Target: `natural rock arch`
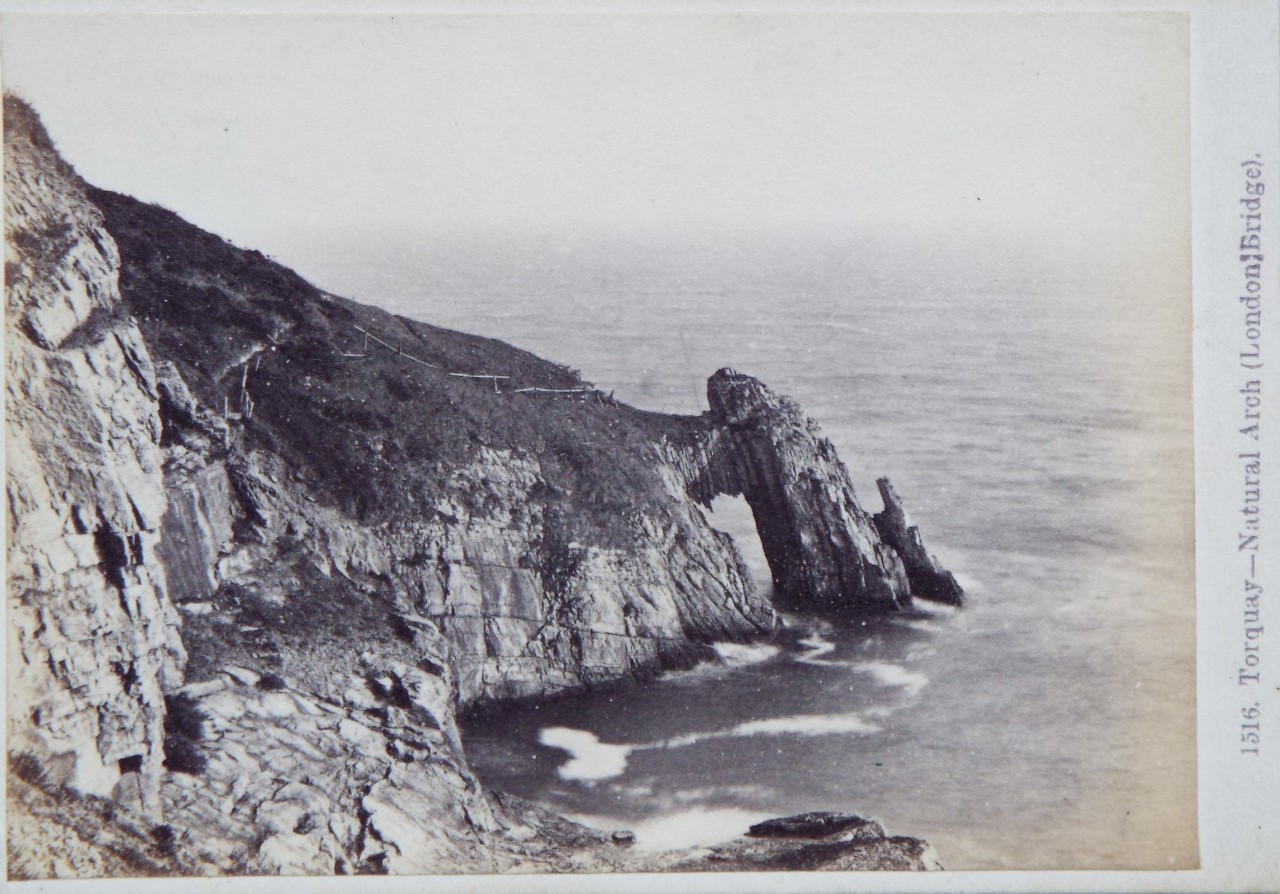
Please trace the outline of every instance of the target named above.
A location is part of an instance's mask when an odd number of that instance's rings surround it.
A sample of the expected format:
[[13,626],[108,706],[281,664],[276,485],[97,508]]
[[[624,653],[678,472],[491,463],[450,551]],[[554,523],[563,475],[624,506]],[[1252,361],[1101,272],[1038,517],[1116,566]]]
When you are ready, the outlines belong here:
[[723,368],[709,379],[707,426],[675,452],[690,494],[706,506],[718,495],[743,496],[751,508],[775,585],[775,601],[780,608],[810,610],[829,615],[902,611],[911,607],[913,596],[959,606],[964,593],[954,577],[926,551],[917,528],[911,526],[887,478],[878,482],[886,508],[873,517],[860,506],[846,469],[829,440],[791,398],[777,395],[756,378]]

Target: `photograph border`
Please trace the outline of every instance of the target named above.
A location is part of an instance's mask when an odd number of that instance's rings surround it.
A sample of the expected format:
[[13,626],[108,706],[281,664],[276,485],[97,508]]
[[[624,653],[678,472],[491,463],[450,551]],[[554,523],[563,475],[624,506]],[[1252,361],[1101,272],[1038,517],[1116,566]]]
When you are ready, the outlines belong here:
[[[647,891],[939,891],[968,892],[1059,891],[1280,891],[1280,645],[1280,618],[1268,600],[1280,581],[1279,504],[1269,468],[1278,446],[1280,325],[1271,322],[1280,296],[1280,3],[1255,0],[1164,2],[1054,2],[746,3],[394,2],[342,0],[187,0],[178,4],[131,0],[0,0],[0,16],[16,13],[129,13],[359,14],[658,13],[705,14],[784,12],[1174,12],[1188,15],[1191,29],[1191,167],[1197,622],[1196,627],[1200,869],[1180,871],[946,871],[938,873],[708,873],[679,875],[432,876],[432,891],[498,892]],[[187,891],[421,891],[423,877],[337,878],[270,878],[241,880],[183,878]],[[1265,181],[1260,237],[1260,283],[1257,293],[1263,311],[1260,338],[1250,338],[1239,297],[1246,282],[1241,204],[1246,183]],[[1263,456],[1257,549],[1241,549],[1241,509],[1245,504],[1242,459],[1251,446]],[[110,891],[167,890],[170,878],[12,883],[17,891]],[[1262,587],[1262,633],[1250,637],[1242,617],[1242,593],[1246,577]],[[1261,714],[1259,754],[1241,748],[1250,706]],[[1257,681],[1243,679],[1246,643],[1257,645]],[[1249,368],[1242,356],[1256,340],[1262,368]],[[1260,416],[1257,442],[1247,432],[1246,406]],[[1246,405],[1244,393],[1257,380],[1259,400]],[[1142,159],[1131,159],[1134,177],[1142,176]]]

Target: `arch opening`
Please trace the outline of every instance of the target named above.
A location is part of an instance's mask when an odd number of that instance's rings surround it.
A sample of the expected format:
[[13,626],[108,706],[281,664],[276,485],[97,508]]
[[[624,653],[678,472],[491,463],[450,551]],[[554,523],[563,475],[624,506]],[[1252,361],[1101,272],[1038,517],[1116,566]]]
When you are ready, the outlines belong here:
[[773,579],[761,541],[752,510],[745,497],[738,495],[733,496],[721,494],[714,497],[706,514],[709,522],[715,528],[731,536],[746,564],[758,592],[771,598],[773,594]]

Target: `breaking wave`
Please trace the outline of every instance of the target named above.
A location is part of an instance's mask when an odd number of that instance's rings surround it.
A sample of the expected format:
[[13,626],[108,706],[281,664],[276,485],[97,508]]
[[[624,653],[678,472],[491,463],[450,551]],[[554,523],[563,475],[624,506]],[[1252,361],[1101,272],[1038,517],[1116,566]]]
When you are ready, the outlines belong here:
[[539,743],[569,752],[570,760],[558,769],[558,773],[563,779],[590,781],[612,778],[621,775],[625,770],[632,746],[602,743],[596,735],[588,731],[562,727],[543,728],[539,734]]
[[571,758],[557,770],[559,777],[569,780],[593,781],[617,777],[624,773],[631,754],[637,751],[685,747],[709,740],[739,737],[774,736],[868,735],[881,730],[858,713],[827,714],[797,715],[746,721],[724,729],[686,734],[655,742],[630,745],[604,743],[594,734],[588,731],[562,727],[543,728],[538,735],[541,744],[567,751]]
[[836,662],[822,658],[836,649],[836,644],[816,636],[799,640],[798,644],[805,647],[807,651],[796,656],[794,660],[800,663],[822,666],[840,666],[842,662]]
[[736,726],[727,734],[741,736],[764,735],[788,735],[811,736],[834,734],[868,734],[878,732],[881,728],[868,722],[858,713],[841,714],[796,715],[748,722]]
[[[770,813],[733,807],[687,809],[662,814],[626,824],[636,837],[635,850],[648,853],[706,847],[730,841],[740,836],[751,825],[770,817]],[[566,818],[606,833],[618,828],[619,822],[616,818],[583,814],[566,814]]]
[[902,687],[908,695],[915,696],[928,685],[929,679],[925,674],[905,668],[900,665],[884,662],[864,662],[851,665],[854,669],[868,674],[883,686]]
[[712,647],[723,662],[731,666],[739,666],[759,663],[767,660],[778,654],[780,648],[765,643],[743,644],[728,642],[712,643]]

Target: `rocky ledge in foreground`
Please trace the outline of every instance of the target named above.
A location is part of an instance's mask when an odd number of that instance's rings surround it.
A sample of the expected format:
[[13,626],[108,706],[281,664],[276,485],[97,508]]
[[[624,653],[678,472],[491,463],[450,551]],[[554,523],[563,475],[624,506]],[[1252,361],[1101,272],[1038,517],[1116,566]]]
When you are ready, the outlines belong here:
[[920,839],[903,836],[889,836],[880,822],[849,813],[811,812],[790,817],[769,820],[751,827],[746,836],[665,867],[672,871],[742,871],[765,870],[827,871],[897,870],[942,870],[931,845]]
[[635,837],[625,831],[606,834],[565,820],[531,804],[500,794],[495,798],[505,816],[512,817],[527,834],[537,828],[536,845],[530,836],[532,860],[519,866],[526,871],[539,871],[538,860],[569,861],[577,871],[672,872],[809,871],[942,871],[931,844],[918,838],[889,835],[880,822],[850,813],[814,812],[766,821],[751,827],[743,836],[722,844],[656,853],[639,852],[631,846]]

